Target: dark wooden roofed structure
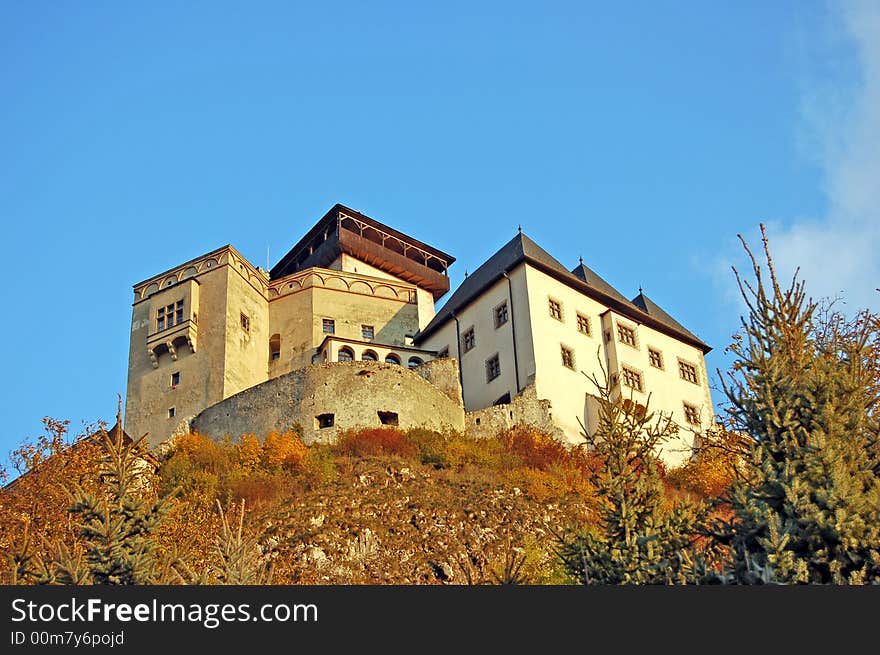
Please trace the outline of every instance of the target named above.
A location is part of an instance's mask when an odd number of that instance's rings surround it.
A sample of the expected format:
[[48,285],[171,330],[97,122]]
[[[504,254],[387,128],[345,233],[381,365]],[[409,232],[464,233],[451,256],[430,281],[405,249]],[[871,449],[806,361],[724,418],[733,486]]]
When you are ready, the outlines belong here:
[[342,253],[350,255],[370,265],[431,292],[436,301],[449,290],[448,267],[455,261],[453,257],[345,206],[337,204],[270,270],[270,279],[278,279],[311,267],[327,267]]

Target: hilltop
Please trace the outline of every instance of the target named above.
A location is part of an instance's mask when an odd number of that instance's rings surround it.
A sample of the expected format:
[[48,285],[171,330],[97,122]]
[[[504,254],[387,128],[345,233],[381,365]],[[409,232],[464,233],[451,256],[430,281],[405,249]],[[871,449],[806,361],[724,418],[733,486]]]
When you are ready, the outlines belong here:
[[[167,498],[167,511],[156,541],[164,558],[181,557],[194,575],[216,575],[216,547],[224,525],[218,502],[232,521],[244,505],[243,535],[254,545],[254,557],[270,567],[274,584],[454,584],[510,582],[567,583],[556,551],[559,537],[585,528],[594,522],[598,500],[588,474],[589,457],[582,452],[570,450],[548,435],[520,426],[487,440],[421,430],[402,431],[390,428],[348,431],[333,445],[304,446],[296,432],[271,433],[261,440],[253,434],[219,443],[194,433],[183,436],[157,461],[148,477],[150,497]],[[67,511],[68,499],[62,485],[77,479],[86,489],[98,489],[100,446],[83,440],[64,445],[57,437],[43,444],[55,453],[3,494],[0,546],[8,556],[20,548],[24,524],[30,525],[31,548],[44,553],[48,542],[63,542],[73,551],[83,547]],[[666,477],[670,502],[689,486],[692,493],[707,493],[694,483],[695,465]]]

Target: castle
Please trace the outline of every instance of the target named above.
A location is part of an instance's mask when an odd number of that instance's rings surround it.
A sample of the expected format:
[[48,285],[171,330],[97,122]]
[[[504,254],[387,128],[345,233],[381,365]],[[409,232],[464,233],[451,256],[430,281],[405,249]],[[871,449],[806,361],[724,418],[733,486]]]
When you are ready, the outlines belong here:
[[670,414],[683,429],[661,456],[672,466],[688,457],[697,434],[711,423],[714,414],[703,355],[711,349],[642,293],[628,300],[581,261],[571,271],[520,232],[463,281],[437,313],[434,304],[450,290],[448,270],[455,260],[452,256],[338,203],[269,271],[253,266],[229,244],[134,285],[125,426],[130,435],[146,434],[153,447],[182,430],[197,429],[216,437],[300,426],[307,441],[331,439],[340,429],[385,425],[462,430],[484,435],[518,423],[534,424],[573,444],[598,425],[596,388],[587,376],[608,374],[619,391],[636,402]]

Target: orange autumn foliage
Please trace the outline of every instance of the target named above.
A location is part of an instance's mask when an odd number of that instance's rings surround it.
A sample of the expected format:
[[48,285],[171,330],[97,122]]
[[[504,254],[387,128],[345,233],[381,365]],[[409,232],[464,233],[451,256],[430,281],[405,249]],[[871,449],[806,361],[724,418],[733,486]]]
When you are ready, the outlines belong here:
[[21,546],[26,531],[39,553],[44,554],[46,542],[62,541],[75,548],[78,543],[77,527],[68,510],[70,499],[68,491],[73,485],[79,485],[88,492],[98,488],[100,475],[98,460],[102,449],[100,443],[87,438],[95,429],[72,438],[68,434],[69,421],[58,421],[47,417],[43,419],[44,433],[33,441],[27,440],[10,454],[10,460],[21,475],[3,489],[0,499],[0,582],[8,582],[7,556]]
[[275,431],[269,433],[262,445],[262,456],[264,464],[269,468],[283,467],[288,468],[296,468],[302,465],[310,451],[295,432],[289,430],[283,434]]
[[704,437],[693,459],[683,466],[670,472],[666,477],[666,482],[675,488],[694,493],[704,498],[717,498],[723,495],[737,477],[737,466],[746,448],[743,438],[734,433],[723,430],[719,430]]
[[375,428],[371,429],[351,430],[339,434],[333,450],[342,455],[359,457],[385,455],[412,456],[416,454],[418,448],[400,430],[392,428]]

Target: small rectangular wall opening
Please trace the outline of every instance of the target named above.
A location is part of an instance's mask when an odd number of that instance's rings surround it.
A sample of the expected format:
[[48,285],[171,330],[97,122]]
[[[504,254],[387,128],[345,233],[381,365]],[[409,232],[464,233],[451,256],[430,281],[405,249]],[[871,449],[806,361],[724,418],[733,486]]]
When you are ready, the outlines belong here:
[[397,413],[388,411],[379,411],[377,412],[379,420],[382,425],[399,426],[399,418]]
[[326,413],[315,416],[315,425],[316,429],[320,429],[333,427],[335,424],[335,415],[331,413]]

